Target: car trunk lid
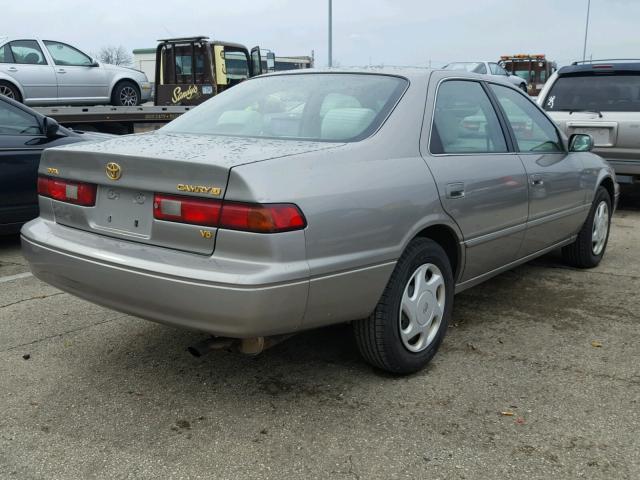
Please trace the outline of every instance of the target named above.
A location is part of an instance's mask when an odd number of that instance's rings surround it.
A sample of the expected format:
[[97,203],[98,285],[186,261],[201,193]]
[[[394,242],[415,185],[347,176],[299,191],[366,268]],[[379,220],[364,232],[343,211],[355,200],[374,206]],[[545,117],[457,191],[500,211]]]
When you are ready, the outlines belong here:
[[116,238],[203,254],[211,254],[214,250],[217,227],[154,219],[154,194],[160,193],[220,202],[224,198],[229,172],[234,166],[336,146],[329,143],[213,136],[156,133],[142,135],[121,137],[101,143],[81,144],[45,151],[39,169],[40,175],[97,184],[95,207],[84,207],[58,201],[53,202],[56,223]]

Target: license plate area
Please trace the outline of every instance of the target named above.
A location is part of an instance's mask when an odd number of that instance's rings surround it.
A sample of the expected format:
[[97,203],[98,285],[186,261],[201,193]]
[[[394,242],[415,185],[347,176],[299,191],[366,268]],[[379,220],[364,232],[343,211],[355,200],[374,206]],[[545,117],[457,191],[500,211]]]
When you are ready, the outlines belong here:
[[590,124],[586,122],[567,122],[568,134],[589,134],[593,139],[595,147],[611,147],[615,145],[617,133],[617,124],[613,122],[601,122],[598,124]]
[[97,194],[96,205],[92,220],[93,228],[120,233],[148,239],[151,234],[153,215],[153,193],[144,191],[106,186],[99,186]]

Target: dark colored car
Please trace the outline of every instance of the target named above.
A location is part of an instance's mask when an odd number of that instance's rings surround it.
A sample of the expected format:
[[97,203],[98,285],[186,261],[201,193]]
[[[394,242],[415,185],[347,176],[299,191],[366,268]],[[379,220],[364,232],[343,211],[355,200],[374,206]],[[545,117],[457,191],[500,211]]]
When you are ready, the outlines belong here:
[[45,148],[89,140],[99,140],[111,137],[110,135],[79,132],[67,129],[58,125],[56,121],[40,114],[28,107],[4,96],[0,95],[0,234],[9,234],[18,232],[22,224],[38,216],[37,174],[41,153]]

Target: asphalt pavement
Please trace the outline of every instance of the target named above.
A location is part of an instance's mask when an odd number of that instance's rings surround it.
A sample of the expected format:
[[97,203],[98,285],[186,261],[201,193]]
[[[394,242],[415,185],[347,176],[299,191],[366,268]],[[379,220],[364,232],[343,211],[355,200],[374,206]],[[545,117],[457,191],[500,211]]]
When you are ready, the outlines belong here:
[[413,376],[398,378],[374,370],[359,358],[348,325],[300,333],[255,358],[219,351],[196,360],[185,349],[204,335],[167,327],[101,308],[54,289],[31,276],[20,253],[18,237],[0,239],[0,479],[148,478],[293,479],[530,479],[539,478],[640,479],[640,195],[630,195],[615,216],[607,254],[600,267],[585,272],[566,267],[555,253],[499,276],[456,297],[453,321],[441,350],[427,369]]

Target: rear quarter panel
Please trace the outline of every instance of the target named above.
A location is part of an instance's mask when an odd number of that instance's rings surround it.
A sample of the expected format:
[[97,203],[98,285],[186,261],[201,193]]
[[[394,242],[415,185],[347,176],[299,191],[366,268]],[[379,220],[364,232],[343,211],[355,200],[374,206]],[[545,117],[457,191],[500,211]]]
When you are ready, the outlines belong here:
[[419,139],[425,103],[426,79],[423,85],[412,85],[381,129],[369,139],[321,151],[240,166],[232,169],[225,199],[261,202],[294,202],[301,208],[308,222],[305,232],[306,254],[311,278],[308,303],[303,326],[307,328],[366,317],[376,305],[401,253],[412,238],[426,226],[443,223],[452,224],[442,210],[433,179],[419,152]]

